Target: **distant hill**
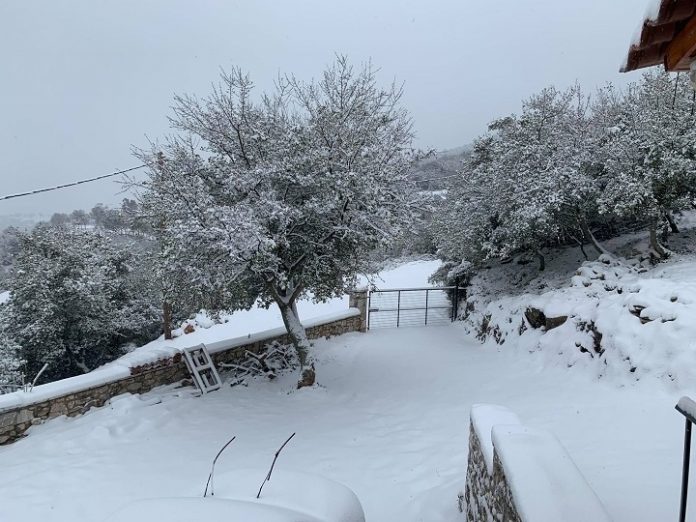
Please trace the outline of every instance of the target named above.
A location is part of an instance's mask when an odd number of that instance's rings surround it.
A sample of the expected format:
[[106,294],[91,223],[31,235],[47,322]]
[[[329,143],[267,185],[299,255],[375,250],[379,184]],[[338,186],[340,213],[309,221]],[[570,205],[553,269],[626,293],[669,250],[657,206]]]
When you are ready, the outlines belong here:
[[461,171],[462,164],[466,158],[471,152],[473,147],[470,144],[455,148],[437,152],[419,161],[411,175],[411,178],[418,183],[419,187],[423,190],[441,190],[447,188],[447,179]]

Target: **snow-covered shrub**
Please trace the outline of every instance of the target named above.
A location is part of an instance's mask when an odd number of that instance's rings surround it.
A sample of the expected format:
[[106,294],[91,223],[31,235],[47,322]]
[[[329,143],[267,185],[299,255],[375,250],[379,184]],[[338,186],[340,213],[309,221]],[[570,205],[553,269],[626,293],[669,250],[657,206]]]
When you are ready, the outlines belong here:
[[11,336],[7,335],[5,322],[7,317],[7,306],[0,303],[0,394],[8,391],[12,391],[22,384],[22,370],[23,362],[20,356],[20,347]]
[[26,375],[35,375],[44,363],[50,363],[45,375],[49,379],[58,379],[86,372],[121,355],[126,343],[145,343],[158,335],[159,311],[149,300],[132,276],[136,260],[131,252],[123,246],[118,246],[109,238],[97,232],[72,228],[42,225],[27,233],[20,234],[21,251],[16,260],[15,275],[11,283],[12,296],[4,311],[5,335],[16,345],[21,346],[20,355],[26,362]]

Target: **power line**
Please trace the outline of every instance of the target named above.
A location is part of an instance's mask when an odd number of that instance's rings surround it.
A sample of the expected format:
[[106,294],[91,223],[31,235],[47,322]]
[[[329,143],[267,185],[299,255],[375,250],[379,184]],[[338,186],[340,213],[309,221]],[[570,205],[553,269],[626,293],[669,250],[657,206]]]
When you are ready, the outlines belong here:
[[95,181],[115,176],[146,167],[146,165],[144,164],[138,166],[96,177],[51,187],[38,189],[21,193],[0,196],[0,201],[46,192],[65,188]]

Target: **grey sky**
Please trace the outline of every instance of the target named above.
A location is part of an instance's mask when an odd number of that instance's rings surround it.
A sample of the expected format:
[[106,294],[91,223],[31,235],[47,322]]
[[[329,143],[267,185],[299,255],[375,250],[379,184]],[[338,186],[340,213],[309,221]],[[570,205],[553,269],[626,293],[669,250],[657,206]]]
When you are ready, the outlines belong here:
[[[260,89],[268,89],[279,72],[290,72],[307,79],[317,75],[336,53],[347,54],[355,63],[371,58],[385,80],[405,81],[405,104],[413,115],[419,146],[446,149],[470,142],[493,118],[518,110],[522,99],[550,84],[563,87],[577,81],[589,89],[608,81],[621,84],[638,77],[617,73],[632,35],[645,10],[646,0],[456,0],[424,1],[398,0],[301,1],[129,0],[107,1],[1,0],[0,5],[0,41],[2,72],[0,87],[0,195],[90,177],[137,164],[130,146],[146,144],[145,136],[156,138],[167,132],[167,117],[174,92],[206,95],[220,68],[236,64],[249,71]],[[0,214],[26,212],[47,214],[119,201],[119,186],[108,180],[85,186],[0,203]]]

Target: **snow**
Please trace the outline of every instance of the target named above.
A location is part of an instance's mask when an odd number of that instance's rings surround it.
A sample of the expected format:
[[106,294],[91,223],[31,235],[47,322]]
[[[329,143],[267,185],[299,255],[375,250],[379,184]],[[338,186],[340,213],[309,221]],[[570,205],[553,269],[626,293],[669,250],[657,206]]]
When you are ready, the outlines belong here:
[[108,518],[108,522],[150,522],[154,520],[166,520],[170,522],[185,522],[214,518],[222,520],[237,520],[247,522],[365,522],[363,510],[355,494],[344,486],[320,476],[305,473],[282,470],[274,471],[270,481],[265,484],[260,499],[255,499],[259,488],[269,469],[255,468],[242,468],[215,476],[215,495],[204,498],[163,498],[139,500],[129,504]]
[[[131,367],[148,364],[158,360],[170,358],[185,348],[205,343],[210,354],[249,343],[272,338],[284,334],[285,330],[277,305],[273,305],[269,308],[256,307],[246,311],[242,310],[223,316],[221,324],[216,324],[204,313],[198,313],[193,323],[197,326],[195,331],[189,334],[183,334],[183,327],[178,329],[178,337],[171,340],[158,339],[134,350],[115,361],[107,364],[87,374],[37,386],[29,394],[22,391],[0,395],[0,411],[22,405],[31,404],[91,387],[103,385],[129,376]],[[371,279],[387,288],[398,285],[403,286],[409,281],[415,286],[429,286],[428,277],[441,265],[439,260],[417,260],[391,266],[370,277],[360,277],[359,285],[365,286]],[[348,308],[348,296],[321,303],[305,300],[298,302],[298,312],[305,328],[358,315],[359,310]]]
[[[317,519],[329,522],[364,522],[365,520],[362,507],[355,493],[343,485],[315,474],[280,469],[274,470],[271,479],[264,486],[259,500],[265,504],[293,510],[311,515]],[[268,473],[268,468],[238,468],[215,476],[215,497],[245,500],[255,500],[259,487]],[[283,458],[282,452],[278,459]]]
[[[199,344],[171,343],[179,346],[158,346],[151,343],[144,349],[137,349],[115,361],[86,374],[65,379],[34,387],[30,392],[19,391],[7,394],[0,395],[0,411],[13,408],[22,405],[32,404],[56,397],[102,385],[130,376],[130,368],[154,362],[161,359],[170,358],[185,348]],[[284,326],[241,337],[226,339],[205,345],[211,354],[227,350],[250,343],[274,338],[285,333]],[[360,315],[359,309],[351,308],[343,311],[317,317],[303,322],[304,327],[309,327]],[[192,340],[188,336],[185,340]]]
[[248,501],[230,500],[211,498],[163,498],[141,500],[128,506],[113,516],[108,518],[106,522],[148,522],[162,520],[169,522],[190,522],[194,520],[230,520],[231,515],[236,520],[247,522],[321,522],[321,520],[299,513],[290,510]]
[[[461,521],[456,500],[466,473],[469,411],[474,403],[498,403],[517,413],[528,425],[554,432],[616,522],[677,519],[684,417],[674,410],[678,398],[695,390],[674,391],[657,380],[642,380],[626,386],[597,378],[585,367],[545,366],[524,351],[478,344],[461,325],[387,330],[348,334],[317,342],[317,387],[296,391],[296,375],[288,374],[271,381],[252,381],[248,387],[228,387],[199,398],[189,389],[163,388],[142,396],[123,395],[81,417],[56,419],[31,428],[27,437],[0,449],[0,521],[46,522],[99,521],[137,499],[197,497],[202,494],[214,455],[235,434],[237,438],[216,463],[219,477],[240,468],[266,468],[283,439],[298,432],[279,457],[275,471],[300,470],[342,483],[357,494],[368,520],[450,522]],[[216,490],[225,488],[221,478],[216,481]]]
[[[675,255],[671,261],[653,268],[621,259],[584,262],[574,275],[566,274],[565,283],[549,283],[543,293],[533,294],[529,286],[521,295],[509,296],[495,295],[485,304],[475,296],[477,310],[468,317],[466,321],[472,331],[477,330],[483,317],[490,316],[489,325],[499,333],[500,342],[512,349],[536,353],[547,365],[588,366],[599,377],[607,377],[618,383],[628,383],[644,379],[658,379],[676,388],[691,386],[696,380],[696,323],[692,320],[696,313],[696,261],[692,255]],[[565,323],[553,329],[533,329],[527,320],[522,328],[523,314],[530,307],[540,310],[549,318],[568,317]],[[601,354],[597,352],[598,332],[601,336]],[[496,277],[495,271],[486,278],[486,283]]]
[[[657,20],[662,0],[648,0],[648,1],[643,18],[638,26],[634,30],[630,42],[630,46],[636,46],[640,44],[640,41],[643,27],[645,23]],[[622,71],[627,65],[627,55],[621,65]]]
[[5,292],[0,292],[0,305],[7,303],[10,299],[11,294],[10,291],[3,291]]
[[492,428],[492,439],[503,468],[517,508],[522,520],[530,522],[607,522],[611,520],[595,493],[588,485],[572,460],[556,438],[548,432],[518,425],[497,425]]
[[[226,343],[252,339],[256,333],[273,331],[277,332],[272,335],[268,332],[268,337],[284,333],[283,320],[277,307],[274,303],[270,308],[257,307],[222,316],[220,324],[213,324],[206,314],[198,314],[194,322],[196,330],[189,334],[183,334],[183,328],[177,329],[178,337],[168,342],[161,338],[136,350],[137,355],[127,355],[126,357],[139,357],[139,353],[163,346],[183,347],[205,343],[211,352],[233,346]],[[433,286],[427,281],[429,277],[440,265],[440,260],[417,260],[391,266],[370,277],[363,276],[359,279],[358,287],[363,287],[372,282],[380,288],[413,287]],[[347,312],[349,299],[348,295],[323,302],[313,302],[310,298],[297,302],[298,313],[304,325],[309,327],[332,318],[336,319],[350,316],[351,312]]]
[[489,474],[493,474],[494,447],[491,435],[493,425],[513,425],[520,424],[519,418],[515,413],[504,407],[498,405],[486,404],[476,404],[472,406],[470,416],[473,427],[481,444],[481,448],[485,459]]
[[692,422],[696,417],[696,402],[688,397],[683,397],[679,399],[676,407],[679,411],[689,417]]
[[644,19],[646,21],[653,21],[657,20],[659,13],[660,7],[663,1],[664,0],[650,0],[646,8]]

